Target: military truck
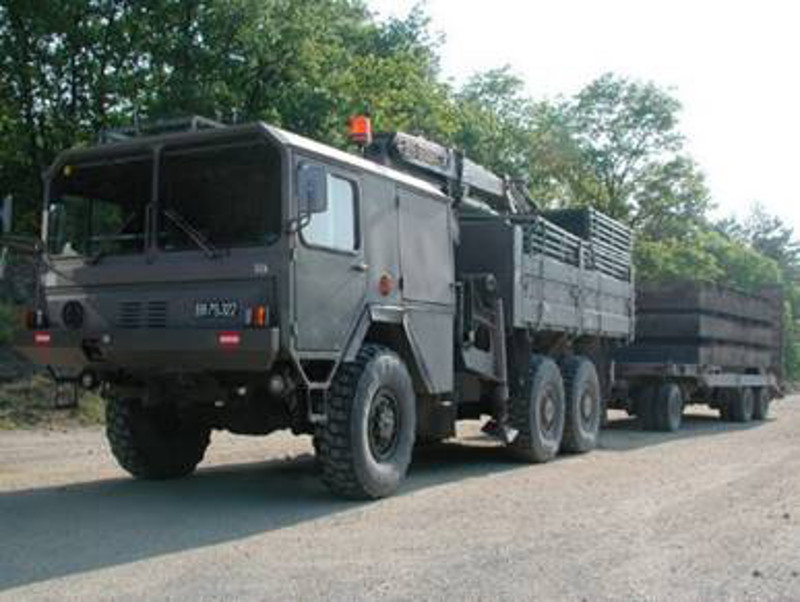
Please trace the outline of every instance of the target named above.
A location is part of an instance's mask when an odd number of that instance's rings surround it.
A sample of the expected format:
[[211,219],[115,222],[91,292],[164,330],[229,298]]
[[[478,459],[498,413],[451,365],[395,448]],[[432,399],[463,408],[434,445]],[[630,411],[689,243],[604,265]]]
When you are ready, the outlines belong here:
[[633,335],[634,296],[630,230],[597,212],[587,213],[583,233],[571,233],[537,210],[519,183],[492,173],[455,150],[403,133],[362,136],[360,157],[262,123],[218,127],[207,120],[193,120],[187,130],[118,132],[97,146],[64,151],[45,174],[41,294],[27,315],[27,328],[17,336],[16,347],[34,362],[52,367],[60,381],[99,391],[107,400],[107,434],[113,454],[124,469],[139,479],[166,479],[190,474],[202,459],[214,428],[254,436],[284,429],[312,436],[324,483],[335,493],[352,498],[378,498],[395,493],[405,476],[416,444],[450,438],[459,419],[486,419],[485,429],[524,462],[550,462],[559,452],[584,453],[596,446],[605,400],[611,393],[613,353]]

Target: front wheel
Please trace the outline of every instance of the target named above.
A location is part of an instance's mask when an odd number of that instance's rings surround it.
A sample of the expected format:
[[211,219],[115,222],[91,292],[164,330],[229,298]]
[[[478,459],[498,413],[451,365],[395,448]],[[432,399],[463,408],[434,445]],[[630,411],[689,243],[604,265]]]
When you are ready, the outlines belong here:
[[564,385],[560,371],[557,365],[552,359],[541,356],[534,356],[531,360],[527,385],[527,389],[520,395],[513,396],[509,401],[509,421],[511,426],[518,431],[518,435],[510,445],[511,452],[517,457],[527,462],[540,463],[551,461],[558,453],[563,436],[565,420],[565,398]]
[[377,499],[391,495],[398,489],[408,470],[414,446],[416,429],[416,402],[412,381],[406,366],[398,355],[383,346],[367,344],[360,351],[355,361],[341,366],[331,387],[326,423],[320,427],[316,435],[316,445],[324,483],[336,494],[353,499]]
[[112,452],[120,466],[136,478],[147,479],[169,479],[181,477],[192,473],[203,457],[210,441],[210,429],[206,426],[183,417],[171,406],[162,405],[151,407],[144,406],[140,399],[120,399],[114,398],[107,401],[106,410],[106,433]]

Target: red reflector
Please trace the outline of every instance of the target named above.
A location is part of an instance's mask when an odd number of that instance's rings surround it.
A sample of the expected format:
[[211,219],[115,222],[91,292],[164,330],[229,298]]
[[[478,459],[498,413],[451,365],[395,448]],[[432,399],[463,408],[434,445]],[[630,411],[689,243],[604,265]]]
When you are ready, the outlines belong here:
[[218,336],[218,342],[220,346],[227,347],[232,347],[237,346],[241,343],[241,338],[239,333],[219,333]]
[[51,334],[46,332],[35,332],[34,335],[34,343],[37,345],[49,345],[51,342]]

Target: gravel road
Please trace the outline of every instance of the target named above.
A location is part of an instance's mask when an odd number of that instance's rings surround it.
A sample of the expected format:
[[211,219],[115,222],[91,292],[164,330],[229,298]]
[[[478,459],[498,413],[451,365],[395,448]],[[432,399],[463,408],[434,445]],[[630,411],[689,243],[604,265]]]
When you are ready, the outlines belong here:
[[317,480],[308,439],[278,435],[260,440],[216,434],[206,462],[196,476],[176,483],[147,483],[131,481],[112,463],[101,430],[61,432],[0,432],[0,600],[431,600],[800,600],[800,398],[790,398],[773,405],[773,419],[761,425],[723,426],[710,412],[693,411],[680,434],[666,435],[638,432],[635,422],[618,414],[603,435],[601,449],[587,456],[564,457],[546,466],[517,465],[468,425],[457,441],[416,453],[409,480],[400,495],[378,503],[358,504],[333,500]]

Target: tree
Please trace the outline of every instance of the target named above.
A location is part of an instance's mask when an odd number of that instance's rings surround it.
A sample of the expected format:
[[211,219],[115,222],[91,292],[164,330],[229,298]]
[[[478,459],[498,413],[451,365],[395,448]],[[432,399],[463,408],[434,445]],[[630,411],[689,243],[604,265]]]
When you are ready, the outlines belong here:
[[800,281],[800,242],[795,237],[794,229],[783,221],[779,216],[768,213],[762,204],[755,204],[743,225],[742,233],[747,241],[756,249],[764,255],[773,259],[781,266],[788,279]]
[[102,129],[143,120],[199,114],[227,121],[264,120],[337,145],[346,145],[345,124],[350,113],[372,108],[377,127],[409,129],[447,140],[454,130],[454,106],[449,88],[438,80],[438,39],[429,35],[425,13],[418,8],[406,18],[377,23],[360,0],[148,0],[142,3],[114,0],[73,0],[65,4],[38,0],[3,0],[0,4],[0,133],[4,141],[0,154],[0,197],[12,193],[23,216],[15,225],[22,231],[35,231],[42,197],[41,174],[60,149],[91,142]]

